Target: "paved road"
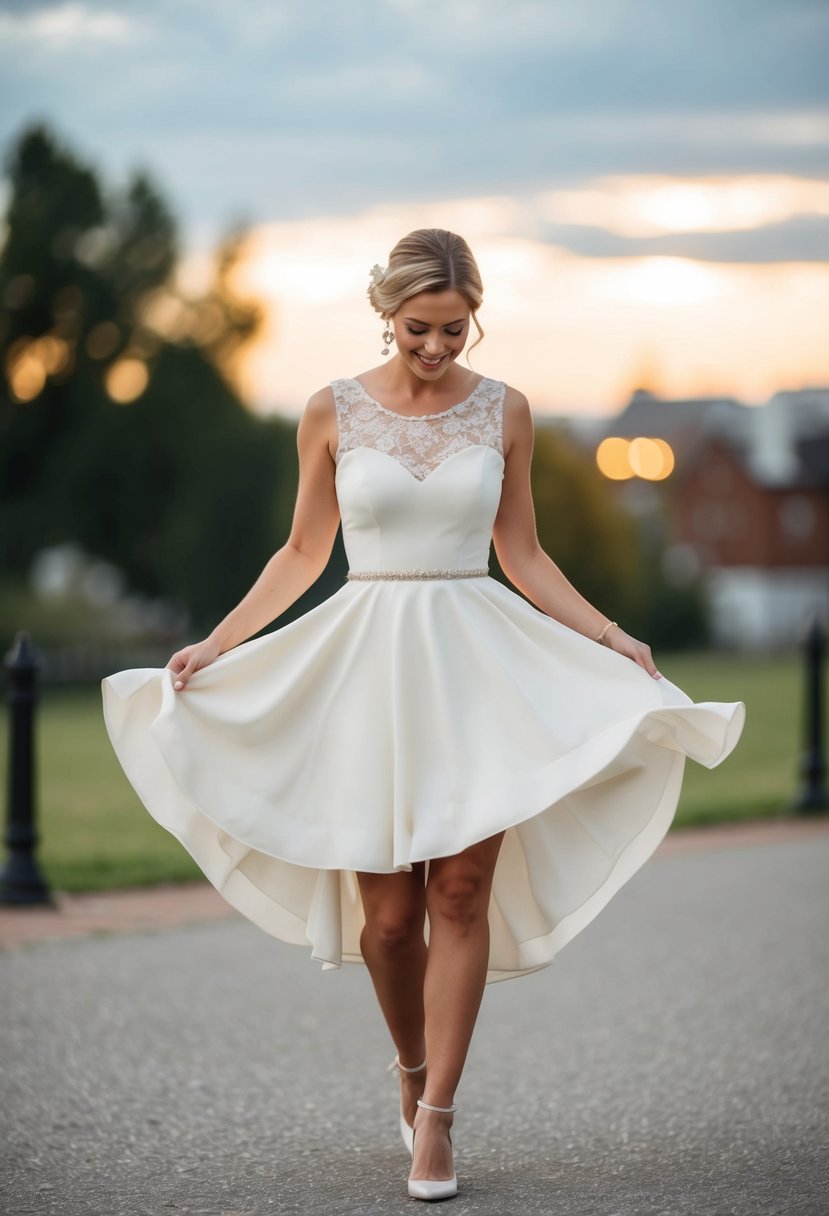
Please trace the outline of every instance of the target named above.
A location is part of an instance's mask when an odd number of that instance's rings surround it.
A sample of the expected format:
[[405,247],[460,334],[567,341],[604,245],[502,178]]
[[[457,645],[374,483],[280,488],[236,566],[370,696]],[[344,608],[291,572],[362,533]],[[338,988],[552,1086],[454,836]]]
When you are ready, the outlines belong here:
[[[447,1208],[453,1215],[662,1216],[810,1216],[829,1212],[829,993],[829,838],[825,837],[661,857],[652,860],[545,972],[488,988],[466,1076],[459,1091],[455,1133],[461,1193]],[[384,1069],[392,1053],[362,967],[324,973],[299,949],[282,946],[239,918],[219,924],[38,944],[0,957],[0,1058],[3,1074],[0,1210],[14,1216],[156,1216],[412,1214],[418,1203],[405,1197],[407,1158],[396,1133],[396,1084]]]

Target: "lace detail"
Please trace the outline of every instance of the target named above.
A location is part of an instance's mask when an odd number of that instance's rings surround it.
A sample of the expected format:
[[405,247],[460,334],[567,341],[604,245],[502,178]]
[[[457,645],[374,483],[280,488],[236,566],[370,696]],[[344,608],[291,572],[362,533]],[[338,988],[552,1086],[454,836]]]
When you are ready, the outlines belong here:
[[394,458],[419,480],[423,480],[450,456],[470,446],[490,446],[503,455],[503,405],[506,385],[502,382],[483,377],[465,400],[439,413],[418,417],[407,417],[388,409],[373,399],[357,379],[340,379],[332,381],[336,405],[339,435],[336,457],[337,464],[345,453],[359,447],[368,447],[382,452]]

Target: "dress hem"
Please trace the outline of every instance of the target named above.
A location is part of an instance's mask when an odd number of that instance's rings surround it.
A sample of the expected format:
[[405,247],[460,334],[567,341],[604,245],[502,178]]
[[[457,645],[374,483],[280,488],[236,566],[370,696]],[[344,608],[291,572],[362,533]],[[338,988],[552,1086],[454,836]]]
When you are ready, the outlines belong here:
[[[742,701],[715,708],[714,717],[719,727],[718,740],[702,732],[694,748],[689,737],[680,745],[670,728],[686,724],[687,717],[711,716],[711,704],[650,708],[612,726],[544,768],[519,777],[525,796],[516,798],[517,774],[488,800],[491,809],[503,804],[504,790],[521,809],[504,821],[482,815],[478,804],[479,830],[446,852],[412,857],[388,869],[363,872],[391,873],[409,870],[414,863],[452,855],[497,832],[521,829],[539,818],[572,816],[593,846],[606,855],[608,866],[592,890],[552,922],[548,930],[511,944],[517,966],[490,966],[487,972],[487,984],[525,975],[549,967],[557,953],[585,927],[653,853],[669,829],[679,797],[686,755],[696,751],[698,761],[713,769],[732,749],[741,731],[745,710]],[[158,747],[156,758],[192,820],[189,834],[184,814],[178,821],[161,816],[156,809],[161,802],[157,785],[160,769],[148,770],[146,751],[131,764],[127,748],[119,749],[112,688],[104,681],[104,717],[122,767],[152,816],[180,842],[224,900],[267,934],[292,945],[311,945],[311,958],[326,970],[339,969],[344,962],[365,964],[360,952],[343,948],[341,925],[342,878],[349,875],[352,885],[352,914],[363,918],[355,874],[363,868],[350,864],[308,866],[233,837],[187,796]],[[580,790],[598,784],[638,734],[647,734],[647,725],[656,719],[664,729],[649,740],[674,753],[656,805],[639,831],[616,850],[610,850],[580,822],[567,801]],[[311,908],[298,913],[278,902],[238,867],[251,855],[306,871],[315,883]],[[220,832],[245,851],[234,857],[219,838]],[[570,782],[561,778],[561,767],[569,769]],[[698,746],[701,737],[709,747]]]

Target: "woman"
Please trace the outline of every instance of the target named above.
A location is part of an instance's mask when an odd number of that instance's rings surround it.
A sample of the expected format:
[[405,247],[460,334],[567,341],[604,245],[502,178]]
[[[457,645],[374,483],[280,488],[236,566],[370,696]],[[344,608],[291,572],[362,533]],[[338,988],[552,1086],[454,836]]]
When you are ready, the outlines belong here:
[[[106,722],[122,765],[152,814],[182,841],[227,900],[269,933],[293,943],[312,942],[312,956],[335,968],[344,960],[366,963],[395,1047],[401,1090],[400,1130],[413,1155],[408,1194],[425,1199],[448,1198],[457,1191],[450,1132],[455,1099],[485,983],[537,971],[590,920],[655,849],[674,816],[686,754],[712,768],[734,748],[743,727],[744,703],[694,703],[656,670],[650,649],[584,599],[538,545],[530,488],[533,431],[528,399],[517,390],[457,366],[482,301],[481,275],[466,241],[449,231],[430,229],[412,232],[394,247],[386,269],[374,266],[368,298],[385,323],[383,355],[396,343],[394,357],[358,377],[335,381],[311,396],[298,428],[300,475],[292,532],[244,598],[206,639],[174,653],[165,669],[117,673],[103,681]],[[292,605],[326,567],[340,519],[350,567],[347,584],[309,614],[258,639],[253,636]],[[504,571],[526,600],[487,575],[490,540]]]

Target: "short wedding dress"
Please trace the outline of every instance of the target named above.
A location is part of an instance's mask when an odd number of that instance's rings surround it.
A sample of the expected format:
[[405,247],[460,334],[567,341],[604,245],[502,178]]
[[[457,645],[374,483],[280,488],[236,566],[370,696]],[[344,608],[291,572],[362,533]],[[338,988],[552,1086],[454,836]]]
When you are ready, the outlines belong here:
[[225,900],[262,929],[282,941],[304,946],[325,968],[362,960],[359,941],[364,918],[355,871],[389,873],[459,851],[505,829],[491,892],[489,982],[539,970],[594,917],[653,852],[670,825],[678,802],[686,756],[711,769],[731,753],[744,727],[745,703],[694,702],[670,680],[650,677],[639,665],[539,611],[487,573],[492,530],[502,488],[504,383],[483,377],[465,400],[437,414],[412,419],[382,406],[356,379],[333,380],[339,434],[335,480],[350,576],[339,590],[300,618],[237,646],[194,674],[185,690],[174,692],[174,673],[167,668],[124,670],[102,680],[105,723],[119,762],[150,814],[181,842]]

